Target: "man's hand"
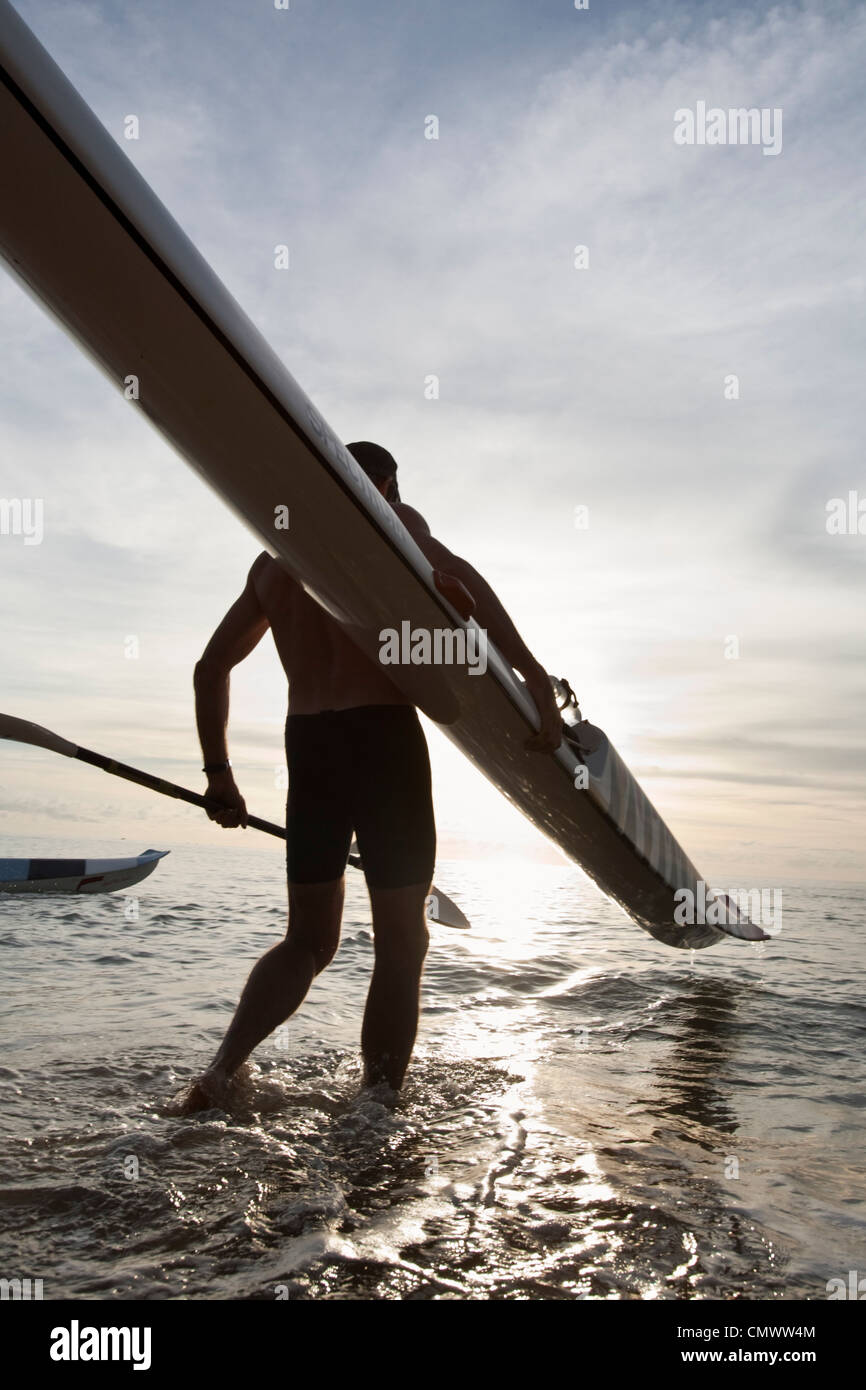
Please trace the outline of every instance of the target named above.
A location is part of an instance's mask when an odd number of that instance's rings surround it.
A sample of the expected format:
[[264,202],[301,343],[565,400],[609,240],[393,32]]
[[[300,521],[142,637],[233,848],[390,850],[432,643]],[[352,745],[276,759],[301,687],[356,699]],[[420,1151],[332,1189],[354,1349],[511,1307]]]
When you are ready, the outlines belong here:
[[532,697],[540,714],[541,724],[539,731],[527,740],[524,745],[529,751],[548,752],[555,752],[562,742],[562,719],[548,674],[541,667],[537,667],[524,674],[527,691]]
[[237,787],[232,773],[228,771],[210,776],[205,794],[208,799],[222,804],[221,809],[207,809],[207,816],[225,828],[231,828],[239,826],[246,827],[248,820],[246,804]]
[[433,579],[435,587],[452,605],[465,621],[469,621],[474,614],[476,606],[474,598],[461,580],[445,571],[433,569]]

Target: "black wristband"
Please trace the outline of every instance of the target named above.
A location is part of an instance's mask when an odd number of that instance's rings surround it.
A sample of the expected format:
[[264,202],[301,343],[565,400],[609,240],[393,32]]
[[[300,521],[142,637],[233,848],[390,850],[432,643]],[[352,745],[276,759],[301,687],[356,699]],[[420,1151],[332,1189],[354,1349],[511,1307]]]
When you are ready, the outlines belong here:
[[213,775],[229,771],[231,767],[231,762],[227,760],[220,763],[208,764],[203,767],[203,772],[208,775]]

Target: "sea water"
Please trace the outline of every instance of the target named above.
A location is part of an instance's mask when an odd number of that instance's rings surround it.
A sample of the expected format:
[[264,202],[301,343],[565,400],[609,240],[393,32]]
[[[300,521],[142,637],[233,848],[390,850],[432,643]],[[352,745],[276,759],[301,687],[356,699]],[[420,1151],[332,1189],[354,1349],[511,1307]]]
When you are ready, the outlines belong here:
[[[507,861],[438,863],[436,883],[459,902],[473,924],[469,933],[432,925],[418,1044],[400,1098],[362,1091],[358,1035],[374,951],[363,877],[350,871],[341,949],[296,1016],[259,1048],[231,1107],[184,1119],[165,1113],[168,1100],[211,1059],[251,965],[285,930],[285,887],[279,849],[177,847],[149,879],[121,894],[0,900],[3,1028],[0,1276],[42,1280],[43,1298],[196,1299],[827,1299],[829,1281],[866,1271],[866,1196],[863,1183],[864,915],[866,888],[794,884],[784,890],[784,929],[764,947],[730,941],[699,953],[665,948],[633,925],[574,868]],[[81,843],[51,841],[15,852],[82,854]],[[144,846],[100,841],[99,855],[138,853]]]

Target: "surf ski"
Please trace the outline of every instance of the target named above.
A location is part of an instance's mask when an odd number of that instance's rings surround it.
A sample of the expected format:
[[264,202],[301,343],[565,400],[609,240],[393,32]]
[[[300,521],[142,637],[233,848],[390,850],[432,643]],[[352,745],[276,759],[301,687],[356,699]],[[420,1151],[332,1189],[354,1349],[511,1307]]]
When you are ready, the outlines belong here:
[[[408,621],[412,630],[429,633],[473,628],[435,587],[431,565],[332,429],[116,143],[7,1],[0,0],[0,131],[4,180],[0,225],[0,250],[10,270],[94,359],[121,393],[135,380],[138,408],[373,660],[378,660],[381,634]],[[396,664],[388,672],[407,697],[435,722],[487,778],[639,925],[670,947],[707,947],[731,936],[760,941],[766,933],[735,911],[725,925],[680,925],[674,918],[677,891],[700,892],[698,871],[601,729],[575,730],[554,755],[527,752],[524,741],[539,726],[534,705],[514,672],[489,643],[484,674],[470,673],[466,665]]]
[[91,894],[115,891],[133,886],[151,874],[168,851],[150,849],[137,856],[128,858],[90,859],[0,859],[0,892],[15,894],[61,895],[66,894]]

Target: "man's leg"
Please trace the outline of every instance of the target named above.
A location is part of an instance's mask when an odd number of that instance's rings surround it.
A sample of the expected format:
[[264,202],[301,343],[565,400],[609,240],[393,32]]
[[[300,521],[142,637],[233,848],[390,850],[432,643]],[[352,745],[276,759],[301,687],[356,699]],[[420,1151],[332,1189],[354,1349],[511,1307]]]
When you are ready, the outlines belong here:
[[394,1091],[400,1088],[410,1059],[418,1027],[420,981],[429,940],[424,909],[435,862],[436,840],[429,759],[424,735],[414,706],[371,706],[347,713],[353,727],[355,770],[353,819],[372,907],[375,948],[375,964],[363,1021],[362,1040],[366,1084],[387,1083]]
[[249,976],[232,1022],[212,1064],[191,1090],[185,1106],[186,1111],[206,1108],[218,1101],[231,1077],[259,1043],[297,1010],[307,993],[313,980],[332,960],[339,943],[345,881],[341,879],[315,884],[290,884],[288,930],[284,940],[269,950],[257,963]]
[[402,888],[387,889],[370,887],[375,947],[375,963],[362,1027],[362,1050],[365,1067],[364,1084],[375,1085],[384,1082],[396,1091],[401,1086],[416,1038],[420,1004],[420,981],[429,940],[424,907],[430,884],[424,883]]

